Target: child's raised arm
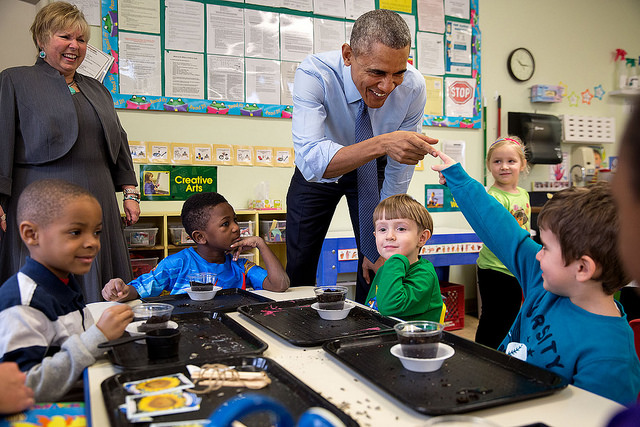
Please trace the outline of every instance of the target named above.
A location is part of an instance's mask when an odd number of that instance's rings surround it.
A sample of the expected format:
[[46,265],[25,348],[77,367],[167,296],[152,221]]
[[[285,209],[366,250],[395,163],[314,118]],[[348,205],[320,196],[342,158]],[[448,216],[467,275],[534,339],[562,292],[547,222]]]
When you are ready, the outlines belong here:
[[[461,211],[467,221],[476,234],[482,241],[515,276],[524,288],[531,275],[537,273],[535,254],[541,247],[530,237],[528,231],[521,228],[512,214],[493,197],[488,194],[483,185],[468,175],[460,165],[450,157],[438,150],[437,155],[445,163],[432,166],[433,170],[439,172],[441,185],[447,184]],[[527,256],[518,257],[521,253]],[[448,182],[445,175],[449,178]]]
[[233,250],[233,261],[237,260],[241,252],[249,248],[258,248],[265,263],[265,268],[267,271],[267,276],[263,283],[263,289],[278,292],[285,292],[289,287],[289,279],[281,263],[262,238],[258,236],[249,236],[251,237],[242,238],[232,244],[231,247]]

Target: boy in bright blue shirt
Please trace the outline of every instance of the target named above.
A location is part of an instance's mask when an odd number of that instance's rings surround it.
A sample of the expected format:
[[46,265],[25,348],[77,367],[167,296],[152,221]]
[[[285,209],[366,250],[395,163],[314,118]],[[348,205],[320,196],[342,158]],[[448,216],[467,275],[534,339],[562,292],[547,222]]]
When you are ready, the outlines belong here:
[[440,184],[447,184],[463,214],[480,239],[517,278],[523,289],[524,301],[513,325],[498,350],[565,377],[571,384],[623,404],[634,402],[640,390],[640,364],[634,348],[633,335],[622,306],[613,298],[613,294],[627,283],[617,251],[618,216],[609,185],[601,182],[589,187],[561,191],[545,204],[538,217],[542,246],[534,241],[503,206],[487,193],[482,185],[467,175],[462,167],[445,154],[437,152],[444,164],[431,167],[441,173]]
[[[183,205],[181,216],[185,230],[197,245],[195,248],[187,248],[162,260],[151,272],[142,275],[127,284],[120,279],[111,279],[101,292],[106,301],[125,301],[141,297],[159,296],[162,292],[172,294],[185,294],[190,285],[188,277],[191,273],[208,272],[217,274],[217,285],[223,288],[252,288],[283,292],[289,288],[289,280],[280,262],[260,236],[240,237],[240,229],[237,223],[234,210],[222,195],[213,192],[191,195]],[[251,261],[239,257],[240,252],[249,248],[258,248],[264,261],[266,269],[261,268]]]

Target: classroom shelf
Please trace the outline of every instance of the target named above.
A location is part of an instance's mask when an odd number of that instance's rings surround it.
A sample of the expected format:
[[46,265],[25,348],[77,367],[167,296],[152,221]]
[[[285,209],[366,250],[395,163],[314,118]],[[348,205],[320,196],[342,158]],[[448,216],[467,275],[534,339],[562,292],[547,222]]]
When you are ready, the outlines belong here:
[[[152,247],[130,247],[129,252],[138,256],[147,257],[152,255],[162,259],[172,254],[189,247],[189,245],[174,245],[172,242],[169,227],[181,226],[180,213],[174,212],[162,212],[158,213],[142,213],[138,223],[158,228],[156,236],[156,245]],[[238,221],[253,221],[253,235],[261,236],[260,221],[271,221],[275,220],[282,221],[286,219],[286,210],[237,210],[236,214]],[[286,264],[286,242],[267,242],[270,248],[281,262],[284,267]],[[257,249],[254,249],[248,252],[253,253],[258,265],[264,266],[264,262]]]

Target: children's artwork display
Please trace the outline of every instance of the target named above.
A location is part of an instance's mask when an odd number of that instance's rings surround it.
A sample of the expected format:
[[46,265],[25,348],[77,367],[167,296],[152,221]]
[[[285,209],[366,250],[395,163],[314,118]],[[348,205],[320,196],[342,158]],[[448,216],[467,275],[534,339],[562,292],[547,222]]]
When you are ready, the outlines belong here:
[[[348,1],[337,7],[335,2],[236,2],[213,0],[101,0],[102,32],[102,50],[115,59],[103,82],[111,93],[116,108],[275,118],[292,118],[292,93],[295,71],[300,62],[310,54],[339,49],[349,40],[354,21],[363,13],[376,7],[394,10],[404,19],[413,35],[410,62],[423,74],[428,87],[423,126],[481,128],[480,31],[478,25],[478,0],[456,2],[456,8],[441,0],[373,1]],[[160,163],[177,161],[188,163],[216,153],[187,153],[179,147],[167,147],[167,152],[152,152]],[[276,165],[259,155],[249,163]]]

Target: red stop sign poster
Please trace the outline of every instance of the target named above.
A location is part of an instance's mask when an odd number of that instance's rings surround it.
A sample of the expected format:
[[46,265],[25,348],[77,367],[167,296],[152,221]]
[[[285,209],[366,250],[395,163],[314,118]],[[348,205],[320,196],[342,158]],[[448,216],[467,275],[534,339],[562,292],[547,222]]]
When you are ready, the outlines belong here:
[[455,81],[449,88],[449,96],[452,101],[457,104],[461,105],[466,103],[472,99],[474,90],[470,84],[465,81]]
[[445,115],[451,117],[473,117],[474,115],[475,94],[476,84],[475,79],[471,78],[454,78],[446,77],[445,82],[446,90]]

